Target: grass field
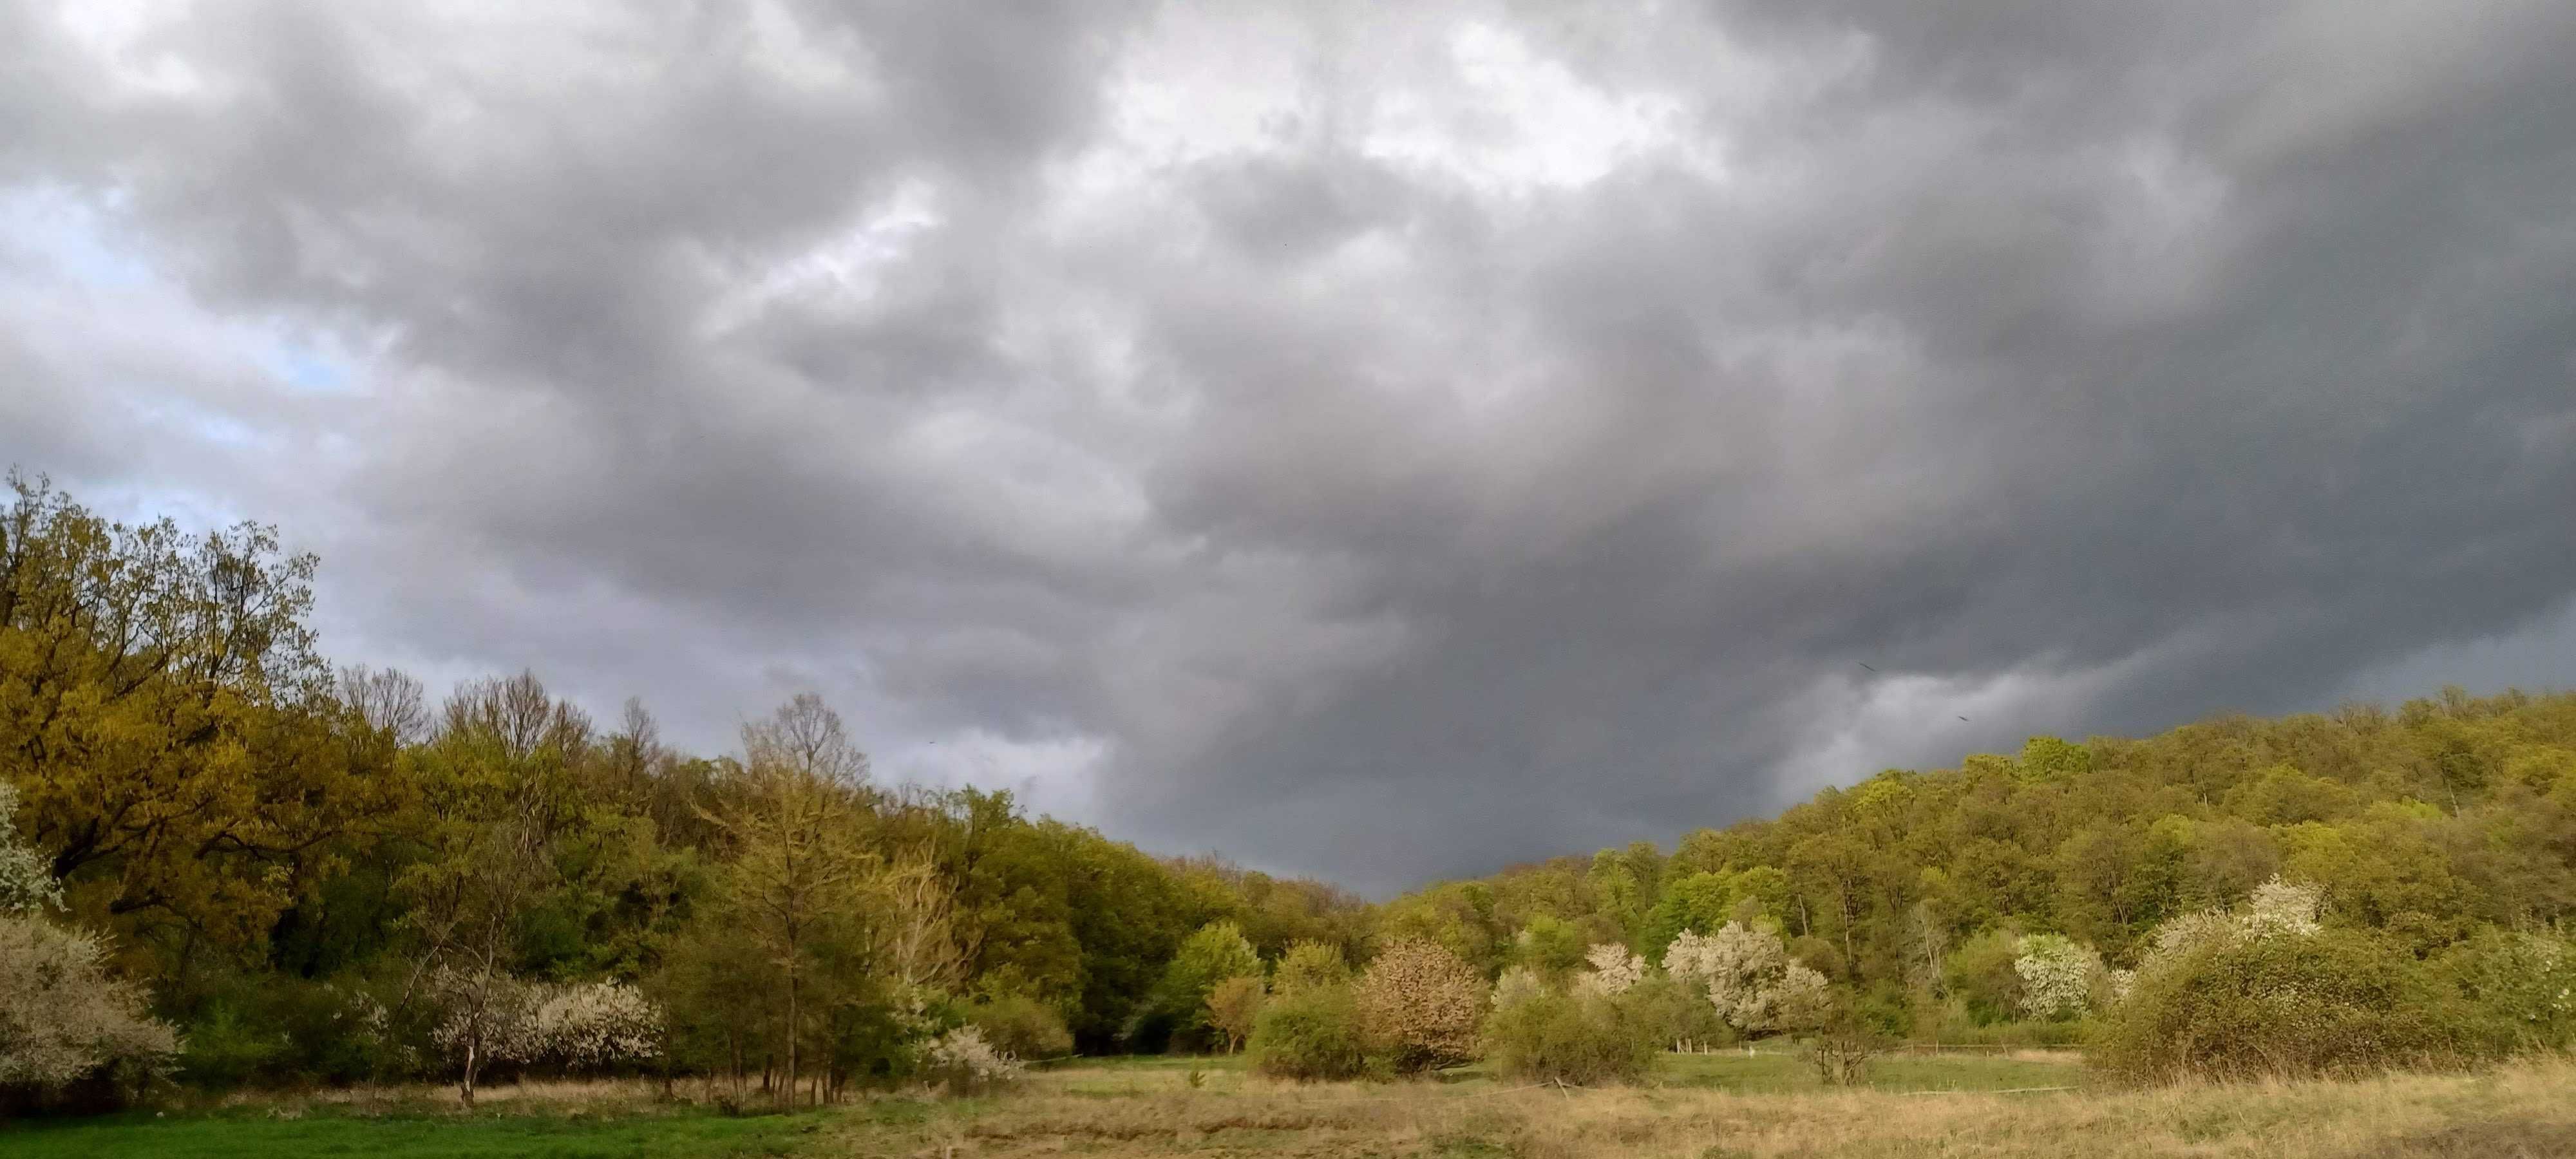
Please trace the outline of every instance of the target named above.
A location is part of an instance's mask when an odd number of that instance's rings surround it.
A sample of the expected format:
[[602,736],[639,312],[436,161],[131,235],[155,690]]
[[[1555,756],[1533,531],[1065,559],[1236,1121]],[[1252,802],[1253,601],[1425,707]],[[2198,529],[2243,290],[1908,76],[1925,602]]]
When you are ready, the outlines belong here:
[[1889,1057],[1872,1063],[1872,1090],[1825,1090],[1788,1054],[1670,1056],[1654,1086],[1599,1090],[1531,1088],[1467,1070],[1407,1084],[1277,1084],[1249,1075],[1231,1060],[1144,1059],[1097,1062],[1036,1073],[1022,1089],[1000,1097],[958,1100],[887,1098],[821,1112],[729,1118],[687,1105],[655,1104],[644,1087],[587,1086],[497,1091],[476,1114],[460,1114],[425,1090],[392,1097],[253,1100],[211,1111],[0,1127],[0,1155],[17,1158],[361,1155],[376,1159],[476,1156],[598,1157],[1102,1155],[1229,1157],[1409,1156],[1562,1159],[1657,1156],[1715,1159],[1786,1156],[2061,1156],[2524,1157],[2576,1155],[2576,1062],[2546,1059],[2473,1075],[2402,1075],[2363,1081],[2122,1090],[2091,1086],[2069,1056],[2033,1052],[2004,1057]]

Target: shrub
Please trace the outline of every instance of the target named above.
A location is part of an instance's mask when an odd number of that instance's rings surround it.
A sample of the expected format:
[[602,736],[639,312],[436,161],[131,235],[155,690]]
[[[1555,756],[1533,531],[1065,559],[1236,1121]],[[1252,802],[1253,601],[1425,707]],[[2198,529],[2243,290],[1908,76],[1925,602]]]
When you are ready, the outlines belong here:
[[1545,984],[1536,972],[1528,966],[1515,965],[1505,968],[1492,989],[1491,1002],[1497,1008],[1540,995],[1545,992]]
[[1304,1080],[1355,1078],[1363,1071],[1365,1053],[1358,1030],[1355,997],[1350,986],[1309,984],[1276,996],[1260,1010],[1247,1046],[1255,1071],[1268,1076]]
[[14,785],[0,780],[0,913],[31,912],[60,907],[62,900],[60,885],[51,875],[49,860],[17,835],[14,817],[19,806],[19,795]]
[[1824,1015],[1827,987],[1824,976],[1793,958],[1775,934],[1731,922],[1713,935],[1684,934],[1676,938],[1665,954],[1666,969],[1676,977],[1705,985],[1710,999],[1728,1025],[1747,1034],[1800,1029],[1814,1025]]
[[1944,961],[1942,975],[1944,987],[1962,1005],[1972,1023],[1982,1026],[2018,1020],[2022,1006],[2022,982],[2014,967],[2020,952],[2020,935],[2008,928],[1987,929],[1961,943]]
[[969,1025],[953,1029],[932,1040],[922,1053],[922,1072],[924,1079],[944,1087],[952,1095],[969,1095],[1008,1086],[1022,1077],[1022,1064],[987,1042],[979,1028]]
[[2437,984],[2461,1001],[2476,1048],[2482,1053],[2501,1054],[2524,1050],[2554,1050],[2576,1045],[2576,947],[2561,938],[2536,933],[2490,930],[2445,952],[2431,966]]
[[1272,990],[1275,995],[1286,995],[1309,987],[1346,985],[1350,980],[1350,969],[1340,947],[1322,941],[1304,940],[1290,945],[1273,972]]
[[460,1062],[471,1052],[479,1062],[541,1064],[570,1069],[587,1069],[658,1057],[664,1019],[660,1008],[634,987],[615,982],[556,984],[499,976],[486,979],[470,973],[443,969],[432,974],[427,990],[444,1014],[429,1034],[431,1045]]
[[981,1031],[984,1039],[996,1049],[1022,1060],[1053,1059],[1073,1052],[1074,1042],[1063,1016],[1054,1008],[1026,995],[1008,994],[976,1003],[967,1011],[967,1022]]
[[2245,929],[2236,934],[2191,940],[2154,955],[2141,969],[2129,996],[2110,1011],[2096,1036],[2094,1062],[2116,1075],[2146,1081],[2367,1073],[2397,1065],[2445,1061],[2459,1056],[2458,1003],[2444,1001],[2409,953],[2383,939],[2361,931],[2331,930],[2306,935]]
[[183,1053],[178,1058],[179,1073],[190,1083],[216,1090],[237,1087],[267,1075],[274,1061],[290,1051],[288,1037],[229,1002],[214,1003],[188,1024]]
[[1166,968],[1157,988],[1155,1006],[1171,1020],[1173,1033],[1187,1042],[1202,1040],[1215,1029],[1208,1020],[1206,1000],[1213,987],[1229,978],[1260,975],[1264,969],[1257,955],[1234,922],[1209,923],[1185,939]]
[[1582,992],[1613,996],[1623,993],[1634,986],[1646,976],[1647,964],[1643,958],[1616,943],[1603,943],[1592,946],[1587,956],[1591,969],[1577,978],[1575,985]]
[[1398,1073],[1414,1073],[1473,1058],[1488,990],[1480,976],[1454,953],[1434,942],[1407,938],[1390,944],[1372,961],[1354,990],[1362,1037],[1372,1052],[1382,1055]]
[[1257,977],[1238,977],[1223,981],[1210,990],[1206,1002],[1209,1024],[1224,1037],[1226,1052],[1231,1053],[1240,1048],[1251,1031],[1266,997],[1262,980]]
[[1733,1041],[1737,1037],[1699,987],[1661,972],[1650,973],[1616,997],[1653,1031],[1658,1045],[1719,1044]]
[[145,1015],[142,995],[133,987],[110,979],[104,970],[105,946],[97,936],[57,926],[31,913],[0,915],[0,1102],[44,1102],[81,1083],[104,1083],[119,1091],[132,1091],[148,1079],[164,1073],[180,1046],[172,1027]]
[[1868,1060],[1883,1049],[1883,1038],[1868,1021],[1847,1004],[1840,1004],[1824,1020],[1818,1032],[1805,1048],[1805,1056],[1816,1071],[1821,1082],[1830,1086],[1854,1086],[1865,1077]]
[[1500,1073],[1530,1081],[1557,1081],[1584,1085],[1616,1081],[1633,1081],[1649,1074],[1663,1043],[1662,1033],[1638,1003],[1621,996],[1586,993],[1545,992],[1498,1007],[1487,1020],[1483,1041],[1486,1056]]
[[2108,987],[2108,974],[2098,954],[2088,947],[2057,934],[2029,935],[2020,939],[2013,967],[2022,984],[2020,1000],[2023,1012],[2029,1018],[2045,1021],[2065,1021],[2089,1012]]

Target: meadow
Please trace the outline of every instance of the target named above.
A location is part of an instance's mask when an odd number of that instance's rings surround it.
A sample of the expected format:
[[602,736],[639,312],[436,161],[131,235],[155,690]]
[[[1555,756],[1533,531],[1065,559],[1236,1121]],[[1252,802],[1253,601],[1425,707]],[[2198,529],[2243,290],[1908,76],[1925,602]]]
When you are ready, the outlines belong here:
[[2318,1157],[2407,1156],[2537,1157],[2576,1154],[2576,1061],[2545,1057],[2462,1074],[2396,1074],[2365,1080],[2119,1088],[2095,1085],[2071,1055],[2046,1052],[1878,1058],[1862,1088],[1825,1089],[1793,1054],[1666,1055],[1651,1084],[1598,1090],[1513,1083],[1468,1068],[1413,1082],[1287,1084],[1252,1076],[1233,1057],[1100,1060],[1035,1073],[1008,1094],[960,1099],[889,1095],[823,1111],[731,1117],[688,1101],[659,1102],[651,1085],[586,1082],[494,1088],[470,1114],[432,1088],[244,1097],[186,1110],[0,1126],[0,1150],[13,1158],[362,1155],[380,1159],[487,1156],[689,1159],[752,1156],[1175,1156],[1668,1157],[2173,1155]]

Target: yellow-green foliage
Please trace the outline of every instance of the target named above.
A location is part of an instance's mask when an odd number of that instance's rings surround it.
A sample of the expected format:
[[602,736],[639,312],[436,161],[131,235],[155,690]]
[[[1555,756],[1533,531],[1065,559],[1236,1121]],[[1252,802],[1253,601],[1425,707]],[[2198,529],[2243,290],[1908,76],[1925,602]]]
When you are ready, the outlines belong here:
[[1353,993],[1347,984],[1309,985],[1278,996],[1261,1008],[1247,1046],[1255,1070],[1263,1075],[1304,1080],[1341,1079],[1359,1075],[1365,1064],[1366,1052],[1361,1038]]
[[2209,938],[2161,956],[2140,972],[2130,993],[2106,1015],[2094,1044],[2096,1063],[2113,1074],[2142,1081],[2358,1074],[2404,1065],[2440,1065],[2462,1060],[2478,1047],[2466,1031],[2466,1014],[2395,939],[2363,930],[2324,930],[2312,934],[2258,933]]
[[1632,992],[1619,995],[1550,991],[1496,1008],[1487,1020],[1482,1041],[1487,1060],[1499,1073],[1521,1079],[1586,1084],[1633,1081],[1648,1075],[1666,1040],[1653,1003]]
[[968,1008],[967,1021],[979,1028],[990,1045],[1021,1060],[1039,1060],[1059,1057],[1073,1052],[1073,1040],[1061,1014],[1052,1007],[1024,995],[1007,994],[979,1002]]

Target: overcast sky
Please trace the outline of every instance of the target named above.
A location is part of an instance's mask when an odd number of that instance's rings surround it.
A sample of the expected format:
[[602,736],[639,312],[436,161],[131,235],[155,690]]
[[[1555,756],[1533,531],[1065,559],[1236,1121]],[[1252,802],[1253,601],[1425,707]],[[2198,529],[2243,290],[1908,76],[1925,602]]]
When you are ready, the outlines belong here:
[[321,558],[326,651],[448,681],[524,667],[603,713],[634,693],[701,752],[796,690],[824,693],[896,778],[1020,787],[1039,806],[1166,852],[1208,849],[1374,891],[1771,811],[1822,786],[2056,733],[2155,731],[2218,710],[2287,711],[2464,685],[2576,685],[2576,5],[2476,0],[1972,0],[1444,3],[155,3],[0,0],[0,454],[113,514],[272,522]]

